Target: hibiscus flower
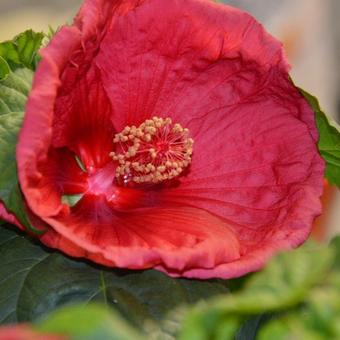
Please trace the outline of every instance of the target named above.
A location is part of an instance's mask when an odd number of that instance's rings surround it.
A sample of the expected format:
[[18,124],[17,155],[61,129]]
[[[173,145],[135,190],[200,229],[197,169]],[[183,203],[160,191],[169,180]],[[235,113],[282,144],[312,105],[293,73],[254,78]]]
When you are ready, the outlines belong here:
[[[232,278],[261,268],[269,257],[277,251],[297,246],[308,238],[313,220],[320,212],[319,196],[322,190],[324,164],[319,155],[316,144],[318,137],[312,110],[292,83],[288,74],[289,68],[280,43],[267,33],[255,19],[240,10],[205,0],[86,0],[72,26],[64,26],[41,53],[42,57],[29,98],[17,149],[19,179],[31,222],[37,228],[45,228],[45,233],[39,238],[43,243],[75,257],[84,257],[106,266],[136,269],[155,268],[171,275],[195,278]],[[65,204],[65,198],[77,195],[78,201],[74,204]]]

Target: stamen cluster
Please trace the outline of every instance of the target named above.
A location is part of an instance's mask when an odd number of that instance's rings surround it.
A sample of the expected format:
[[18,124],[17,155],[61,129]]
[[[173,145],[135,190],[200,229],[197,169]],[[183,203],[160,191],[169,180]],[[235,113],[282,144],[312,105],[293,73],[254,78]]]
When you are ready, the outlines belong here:
[[116,178],[124,183],[132,181],[136,183],[159,183],[163,181],[172,179],[180,175],[183,171],[191,162],[194,141],[189,136],[189,130],[177,123],[173,124],[170,118],[165,119],[157,117],[153,117],[152,119],[148,119],[139,126],[126,126],[123,131],[115,135],[113,142],[116,146],[116,152],[109,153],[112,159],[118,163],[116,170]]

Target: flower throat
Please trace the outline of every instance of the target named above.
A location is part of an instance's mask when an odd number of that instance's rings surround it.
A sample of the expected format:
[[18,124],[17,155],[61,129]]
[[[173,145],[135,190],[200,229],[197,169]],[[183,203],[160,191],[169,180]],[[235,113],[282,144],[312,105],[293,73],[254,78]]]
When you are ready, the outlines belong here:
[[116,178],[118,183],[125,184],[131,182],[156,184],[166,180],[172,179],[180,175],[191,162],[194,141],[189,136],[189,130],[183,127],[179,124],[173,124],[170,118],[165,119],[157,117],[153,117],[152,119],[148,119],[139,126],[126,126],[120,133],[116,134],[113,141],[116,147],[116,152],[111,152],[110,155],[114,161],[118,163],[116,170]]

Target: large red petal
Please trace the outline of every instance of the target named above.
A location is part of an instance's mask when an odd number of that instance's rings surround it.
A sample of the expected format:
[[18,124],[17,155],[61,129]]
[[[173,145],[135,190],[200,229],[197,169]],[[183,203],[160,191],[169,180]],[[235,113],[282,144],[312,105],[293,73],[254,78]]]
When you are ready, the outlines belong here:
[[[232,229],[225,223],[219,219],[201,210],[179,206],[132,209],[118,212],[113,210],[108,204],[104,196],[96,196],[86,195],[71,211],[71,213],[44,219],[63,237],[69,240],[81,249],[78,255],[83,257],[83,249],[89,254],[99,254],[105,260],[98,262],[113,266],[131,268],[147,268],[160,264],[172,269],[180,271],[197,266],[201,268],[213,268],[218,264],[236,260],[241,256],[238,241]],[[69,245],[58,242],[58,248],[71,253]]]
[[[292,228],[284,222],[290,214],[292,206],[296,206],[297,201],[311,206],[313,217],[320,213],[320,203],[315,198],[321,194],[324,164],[318,153],[314,136],[317,128],[309,126],[305,123],[313,114],[291,84],[281,102],[277,101],[275,92],[266,88],[263,95],[257,95],[256,101],[249,103],[240,103],[224,114],[223,119],[215,121],[213,116],[202,118],[199,124],[206,127],[197,135],[194,154],[189,175],[181,179],[181,185],[162,194],[162,200],[184,204],[188,204],[205,209],[239,226],[240,236],[244,235],[252,240],[262,239],[263,235],[285,227]],[[301,195],[301,189],[311,193],[307,195]],[[307,225],[308,230],[311,226]],[[248,232],[244,233],[245,228]]]
[[[112,149],[112,141],[114,134],[114,130],[111,121],[111,107],[101,84],[101,79],[95,66],[87,70],[82,70],[78,65],[84,62],[84,56],[78,56],[79,60],[74,61],[63,72],[62,84],[55,103],[53,130],[53,145],[56,147],[67,147],[75,152],[79,157],[88,171],[104,166],[110,159],[109,154]],[[75,70],[78,74],[74,77]]]
[[208,108],[213,109],[217,106],[230,105],[239,101],[240,95],[235,88],[242,89],[241,95],[249,93],[255,88],[252,84],[265,81],[264,77],[273,65],[279,70],[287,70],[287,65],[282,53],[281,44],[268,35],[256,21],[249,15],[233,8],[216,4],[212,2],[192,0],[184,1],[164,1],[150,0],[134,10],[124,15],[115,12],[110,29],[110,34],[106,35],[101,44],[101,49],[95,61],[102,72],[103,82],[117,115],[113,121],[118,131],[126,125],[136,125],[153,115],[171,117],[184,126],[193,117],[203,115]]
[[101,168],[110,160],[109,154],[112,149],[112,138],[115,133],[112,122],[113,110],[103,87],[100,73],[95,62],[102,40],[107,33],[114,13],[122,14],[138,5],[140,1],[118,1],[114,2],[105,0],[89,0],[85,2],[75,20],[75,25],[81,31],[81,46],[73,51],[69,56],[69,62],[65,69],[61,70],[61,85],[55,103],[53,130],[53,145],[60,147],[68,146],[79,156],[87,169],[91,172],[95,168]]

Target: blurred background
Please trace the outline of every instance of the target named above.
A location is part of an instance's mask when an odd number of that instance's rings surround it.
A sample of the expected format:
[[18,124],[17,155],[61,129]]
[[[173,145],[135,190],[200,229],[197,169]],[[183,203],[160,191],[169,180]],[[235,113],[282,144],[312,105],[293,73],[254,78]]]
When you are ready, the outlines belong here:
[[[318,97],[321,105],[325,112],[339,122],[340,118],[340,71],[338,65],[340,58],[340,23],[338,19],[340,12],[340,0],[226,0],[222,2],[244,9],[252,14],[263,23],[267,30],[283,42],[291,64],[293,68],[291,74],[296,84]],[[54,29],[64,23],[71,23],[74,15],[81,4],[82,0],[0,0],[0,41],[10,39],[15,35],[29,28],[39,31],[47,31],[50,24]],[[327,187],[324,196],[324,215],[317,221],[316,234],[321,238],[330,236],[340,232],[340,192],[337,188]]]

